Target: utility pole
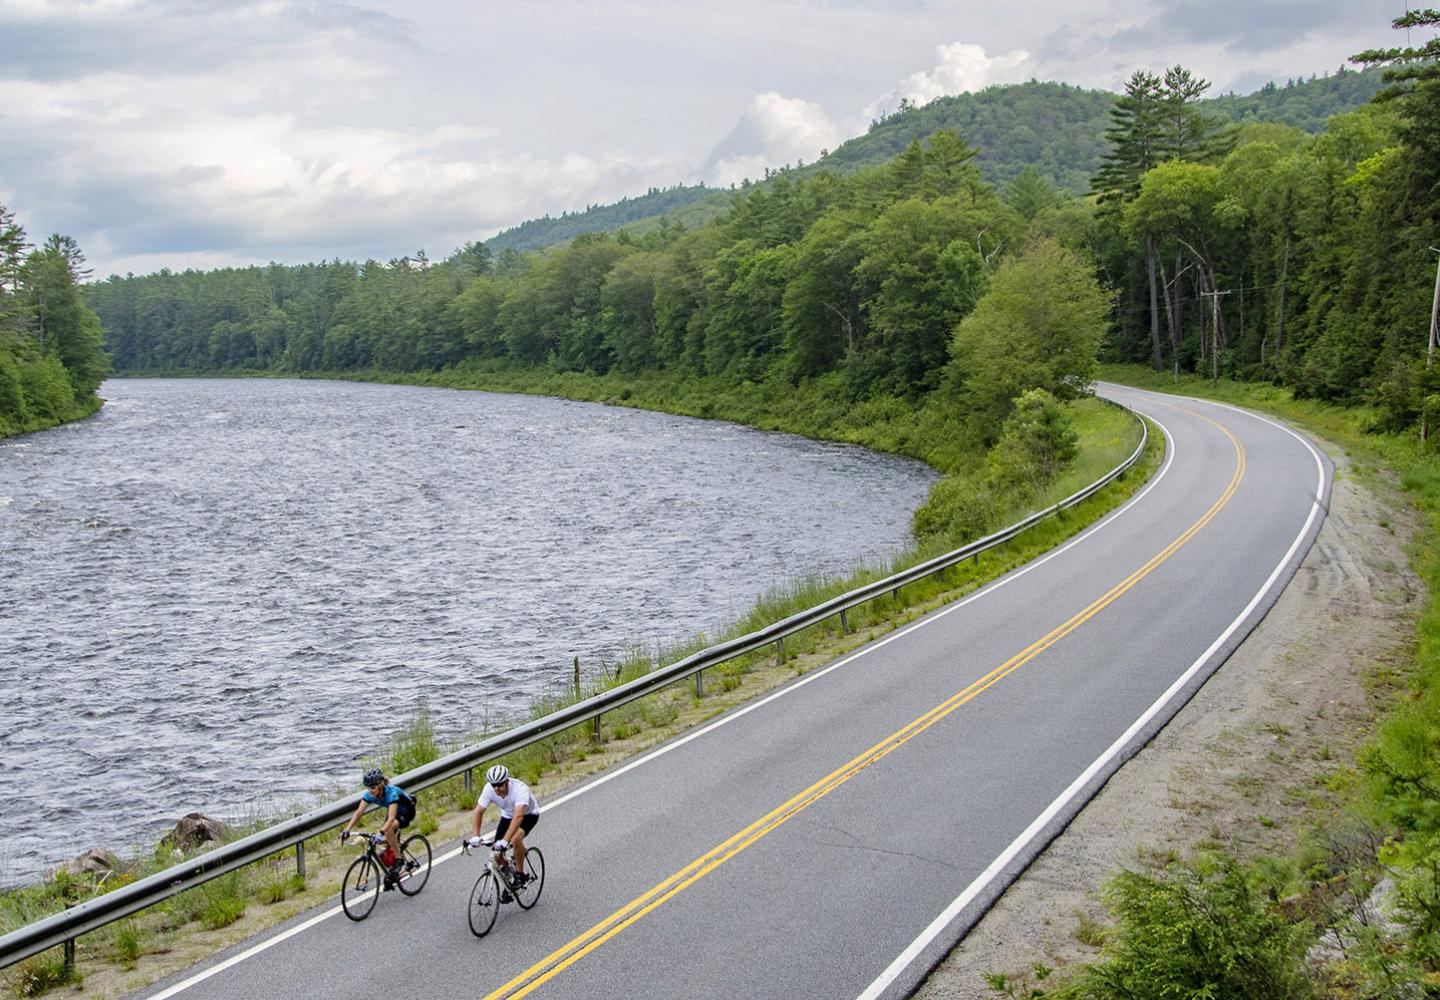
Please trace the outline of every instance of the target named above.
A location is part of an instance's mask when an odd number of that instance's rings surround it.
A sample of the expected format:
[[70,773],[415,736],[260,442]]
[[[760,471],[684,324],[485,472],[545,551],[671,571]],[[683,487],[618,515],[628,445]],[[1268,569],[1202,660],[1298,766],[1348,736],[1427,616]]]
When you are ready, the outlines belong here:
[[1217,291],[1202,292],[1201,294],[1212,298],[1211,358],[1212,364],[1212,384],[1218,383],[1218,337],[1219,317],[1218,300],[1221,295],[1230,294],[1231,290],[1223,291]]

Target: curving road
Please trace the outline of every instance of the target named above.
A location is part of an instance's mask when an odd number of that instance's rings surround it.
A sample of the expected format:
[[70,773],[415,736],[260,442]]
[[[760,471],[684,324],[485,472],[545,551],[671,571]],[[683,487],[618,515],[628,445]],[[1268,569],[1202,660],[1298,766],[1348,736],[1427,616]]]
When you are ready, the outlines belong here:
[[1320,527],[1331,484],[1329,461],[1299,436],[1266,419],[1216,404],[1105,385],[1103,392],[1159,422],[1171,445],[1163,469],[1131,502],[1066,545],[970,596],[556,799],[542,796],[543,818],[531,840],[548,858],[547,885],[535,910],[506,907],[487,939],[471,936],[464,905],[480,864],[462,856],[439,863],[421,897],[388,894],[363,925],[320,909],[146,992],[152,998],[413,996],[660,997],[896,997],[906,995],[1111,774],[1172,716],[1264,615],[1294,572]]

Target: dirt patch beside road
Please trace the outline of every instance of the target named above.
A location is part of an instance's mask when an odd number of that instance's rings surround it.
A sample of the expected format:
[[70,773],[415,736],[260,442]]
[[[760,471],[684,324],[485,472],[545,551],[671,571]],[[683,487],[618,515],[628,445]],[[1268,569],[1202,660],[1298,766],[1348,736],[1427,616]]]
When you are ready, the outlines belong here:
[[1304,824],[1335,805],[1330,779],[1373,733],[1375,718],[1370,681],[1378,671],[1408,659],[1423,591],[1405,556],[1412,516],[1394,490],[1357,483],[1337,447],[1326,446],[1337,465],[1330,514],[1301,568],[1259,627],[1152,743],[1122,768],[935,971],[915,996],[928,1000],[993,1000],[998,994],[985,985],[986,972],[1022,976],[1039,964],[1052,968],[1096,957],[1094,922],[1107,919],[1099,898],[1107,880],[1122,867],[1139,868],[1150,858],[1187,854],[1209,843],[1242,854],[1289,851]]

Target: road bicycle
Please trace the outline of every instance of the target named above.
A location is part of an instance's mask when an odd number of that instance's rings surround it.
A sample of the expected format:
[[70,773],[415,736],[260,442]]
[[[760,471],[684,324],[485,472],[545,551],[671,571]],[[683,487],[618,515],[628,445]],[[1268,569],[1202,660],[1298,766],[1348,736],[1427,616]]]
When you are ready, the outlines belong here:
[[366,919],[376,905],[380,892],[396,887],[406,896],[415,896],[425,887],[431,869],[431,849],[428,840],[421,834],[411,835],[401,843],[402,870],[398,878],[392,880],[384,859],[389,852],[385,847],[385,835],[360,833],[359,837],[364,851],[347,870],[342,887],[342,906],[347,917],[356,921]]
[[[489,834],[482,838],[482,849],[486,849],[486,870],[481,873],[470,894],[467,910],[470,929],[475,936],[484,937],[492,928],[502,905],[513,901],[527,911],[537,903],[543,889],[545,868],[543,855],[538,848],[527,846],[525,860],[526,880],[517,888],[515,882],[516,870],[510,859],[509,848],[498,850],[493,849],[495,834]],[[467,854],[471,853],[467,840],[462,847]]]

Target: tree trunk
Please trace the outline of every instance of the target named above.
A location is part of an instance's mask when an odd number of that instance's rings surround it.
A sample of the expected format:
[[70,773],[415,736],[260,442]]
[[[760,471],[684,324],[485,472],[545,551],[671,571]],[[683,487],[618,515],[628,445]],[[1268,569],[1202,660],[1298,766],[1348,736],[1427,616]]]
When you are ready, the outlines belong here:
[[1153,235],[1147,235],[1146,240],[1150,322],[1152,355],[1152,366],[1156,372],[1163,371],[1163,364],[1160,339],[1156,276],[1157,262]]

